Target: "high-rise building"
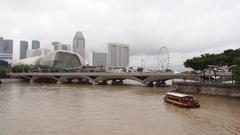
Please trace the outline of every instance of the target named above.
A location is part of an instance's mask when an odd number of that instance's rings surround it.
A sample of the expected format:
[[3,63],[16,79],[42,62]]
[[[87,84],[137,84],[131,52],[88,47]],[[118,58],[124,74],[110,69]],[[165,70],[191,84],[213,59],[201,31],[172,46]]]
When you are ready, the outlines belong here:
[[107,58],[108,67],[128,67],[129,65],[129,46],[127,44],[113,43],[109,43],[108,46],[108,60]]
[[0,59],[3,60],[8,61],[8,62],[12,61],[13,55],[13,40],[8,40],[10,39],[4,40],[4,38],[2,37],[0,37]]
[[5,39],[3,43],[3,53],[12,54],[13,54],[13,40],[7,39]]
[[95,52],[93,52],[93,66],[101,66],[102,65],[103,66],[107,66],[107,53]]
[[36,40],[32,40],[32,49],[39,49],[40,47],[40,41]]
[[76,33],[73,40],[73,52],[78,53],[81,57],[82,55],[82,57],[84,60],[85,62],[85,39],[81,31],[80,31],[76,32]]
[[9,62],[12,61],[13,57],[13,54],[4,53],[0,53],[0,60],[4,60]]
[[24,59],[27,58],[28,42],[26,41],[20,41],[20,59]]
[[93,52],[95,51],[89,53],[89,63],[88,64],[92,66],[105,66],[106,68],[107,64],[107,53],[97,52]]
[[0,37],[0,53],[1,53],[5,52],[3,50],[3,46],[4,38],[2,37]]

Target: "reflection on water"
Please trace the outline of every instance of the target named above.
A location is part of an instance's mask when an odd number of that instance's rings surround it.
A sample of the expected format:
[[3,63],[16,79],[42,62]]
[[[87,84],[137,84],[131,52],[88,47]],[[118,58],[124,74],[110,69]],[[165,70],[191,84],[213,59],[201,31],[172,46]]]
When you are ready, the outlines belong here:
[[68,134],[105,135],[109,134],[120,135],[146,135],[169,134],[176,134],[180,135],[191,134],[200,134],[204,135],[209,134],[240,134],[240,100],[224,97],[204,96],[202,95],[197,97],[201,105],[200,109],[185,109],[164,103],[162,99],[165,93],[168,88],[154,88],[126,86],[106,86],[76,85],[34,84],[22,83],[20,84],[0,84],[0,134],[8,135],[21,134],[27,135],[58,134]]

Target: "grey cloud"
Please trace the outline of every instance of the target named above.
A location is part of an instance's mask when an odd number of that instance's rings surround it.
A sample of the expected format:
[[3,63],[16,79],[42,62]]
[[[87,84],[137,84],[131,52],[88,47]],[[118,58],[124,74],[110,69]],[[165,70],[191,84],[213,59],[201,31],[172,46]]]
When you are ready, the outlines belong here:
[[107,42],[120,42],[130,44],[131,54],[136,55],[143,53],[150,54],[162,46],[166,46],[171,52],[197,52],[201,50],[212,49],[219,47],[219,49],[230,47],[240,47],[240,4],[238,0],[203,0],[199,1],[191,0],[105,0],[43,0],[39,1],[33,0],[0,0],[0,23],[0,36],[16,39],[15,46],[19,45],[18,40],[24,39],[25,40],[37,39],[41,40],[43,47],[49,47],[50,42],[56,40],[71,44],[73,36],[76,31],[81,30],[86,38],[86,45],[88,50],[93,50],[106,51]]

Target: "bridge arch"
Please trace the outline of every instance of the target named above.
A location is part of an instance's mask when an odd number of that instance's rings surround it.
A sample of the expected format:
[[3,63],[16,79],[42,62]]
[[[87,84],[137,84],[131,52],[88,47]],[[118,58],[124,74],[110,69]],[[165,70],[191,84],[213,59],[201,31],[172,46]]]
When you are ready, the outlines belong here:
[[44,81],[57,82],[59,81],[59,79],[55,77],[51,76],[47,76],[41,77],[37,76],[33,76],[30,80],[30,82],[35,82],[40,80]]

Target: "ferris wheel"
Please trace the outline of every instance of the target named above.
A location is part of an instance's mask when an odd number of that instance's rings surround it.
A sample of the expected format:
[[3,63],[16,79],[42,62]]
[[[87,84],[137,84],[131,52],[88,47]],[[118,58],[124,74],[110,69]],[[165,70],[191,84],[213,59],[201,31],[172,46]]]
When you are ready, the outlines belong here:
[[159,66],[160,70],[164,70],[169,69],[169,63],[170,59],[169,56],[169,52],[167,48],[165,47],[161,47],[157,53],[156,58],[157,56],[156,60],[157,58],[157,63]]

